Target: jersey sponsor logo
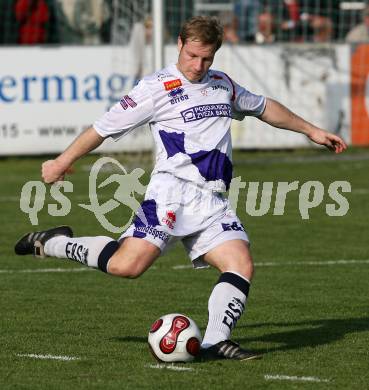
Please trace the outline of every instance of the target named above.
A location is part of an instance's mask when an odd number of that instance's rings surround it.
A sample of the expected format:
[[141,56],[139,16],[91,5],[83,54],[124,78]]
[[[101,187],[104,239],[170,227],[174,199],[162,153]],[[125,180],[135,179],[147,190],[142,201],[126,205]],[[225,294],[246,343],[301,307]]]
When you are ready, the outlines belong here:
[[170,102],[172,105],[180,102],[186,100],[190,99],[189,98],[187,94],[184,94],[185,91],[184,90],[181,86],[180,88],[172,89],[168,94],[168,95],[171,99]]
[[168,94],[169,97],[176,97],[183,94],[184,93],[184,89],[180,87],[181,88],[178,88],[171,90]]
[[165,88],[165,90],[169,91],[175,88],[182,86],[182,83],[180,79],[177,79],[169,81],[163,83]]
[[157,75],[157,79],[160,83],[161,82],[166,79],[169,78],[173,77],[173,75],[168,74],[164,73],[160,73]]
[[190,122],[206,118],[213,117],[231,117],[232,112],[230,104],[209,104],[207,105],[201,105],[192,107],[181,112],[181,115],[185,123],[186,122]]
[[214,85],[212,86],[212,90],[217,90],[219,89],[229,92],[229,88],[226,87],[226,86],[219,84],[218,85]]
[[137,104],[132,98],[127,95],[126,95],[120,100],[120,104],[124,110],[125,110],[130,107],[133,108],[137,106]]
[[176,221],[176,215],[174,211],[167,211],[166,214],[166,216],[162,218],[162,222],[167,225],[170,229],[173,229]]
[[74,243],[70,242],[68,242],[65,249],[67,258],[74,260],[86,265],[87,263],[88,252],[88,248],[85,247],[81,244]]
[[221,84],[215,84],[217,85],[212,85],[203,89],[200,91],[203,96],[207,96],[213,92],[211,91],[221,90],[225,90],[223,91],[229,92],[229,88]]

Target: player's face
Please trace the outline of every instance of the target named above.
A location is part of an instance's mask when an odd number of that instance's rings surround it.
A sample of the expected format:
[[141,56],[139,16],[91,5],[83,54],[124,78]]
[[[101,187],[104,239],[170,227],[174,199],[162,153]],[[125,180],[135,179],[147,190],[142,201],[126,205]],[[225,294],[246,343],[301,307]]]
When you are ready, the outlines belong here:
[[205,75],[212,64],[214,59],[215,51],[216,53],[215,45],[204,44],[199,41],[189,40],[183,45],[180,38],[178,38],[178,44],[179,54],[177,66],[182,73],[189,81],[194,82],[201,80],[204,75]]

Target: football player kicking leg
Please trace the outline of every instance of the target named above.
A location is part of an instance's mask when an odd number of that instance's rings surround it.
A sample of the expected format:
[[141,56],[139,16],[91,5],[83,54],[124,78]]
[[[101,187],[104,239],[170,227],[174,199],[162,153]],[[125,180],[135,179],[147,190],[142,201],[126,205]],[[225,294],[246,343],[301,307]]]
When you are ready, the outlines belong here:
[[[233,328],[244,311],[253,272],[253,264],[247,241],[235,239],[223,243],[206,253],[203,258],[206,262],[220,271],[221,275],[210,296],[208,304],[209,319],[202,346],[202,354],[204,358],[221,358],[241,360],[257,359],[259,355],[243,349],[235,343],[229,340]],[[67,226],[62,226],[44,231],[29,233],[22,237],[15,245],[15,252],[19,255],[33,254],[38,257],[50,256],[60,258],[67,258],[109,274],[126,278],[136,278],[146,271],[161,254],[160,246],[165,246],[164,242],[159,240],[156,245],[142,238],[126,237],[120,244],[111,238],[105,236],[89,237],[73,237],[72,229]]]

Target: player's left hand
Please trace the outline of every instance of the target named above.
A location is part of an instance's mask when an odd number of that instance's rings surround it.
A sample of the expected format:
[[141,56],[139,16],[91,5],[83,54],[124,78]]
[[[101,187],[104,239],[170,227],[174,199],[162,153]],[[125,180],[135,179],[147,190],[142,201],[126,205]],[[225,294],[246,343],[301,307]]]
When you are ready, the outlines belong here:
[[310,139],[314,142],[318,144],[326,146],[328,149],[336,153],[340,153],[347,149],[347,145],[343,139],[341,137],[320,129],[315,129],[309,136]]

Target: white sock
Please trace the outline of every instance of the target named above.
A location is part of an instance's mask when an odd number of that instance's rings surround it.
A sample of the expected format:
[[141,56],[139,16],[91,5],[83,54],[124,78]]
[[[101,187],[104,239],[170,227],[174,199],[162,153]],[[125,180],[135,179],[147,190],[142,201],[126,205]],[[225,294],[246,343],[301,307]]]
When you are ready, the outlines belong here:
[[109,242],[115,242],[112,238],[104,236],[88,237],[82,237],[72,238],[64,236],[56,236],[45,242],[44,250],[46,255],[61,258],[67,258],[76,261],[93,268],[98,268],[98,260],[101,253]]
[[221,341],[229,339],[232,331],[244,311],[250,284],[248,280],[237,273],[233,272],[226,272],[221,275],[210,296],[208,303],[208,310],[209,316],[208,323],[201,347],[207,348]]

